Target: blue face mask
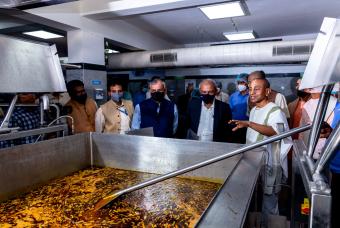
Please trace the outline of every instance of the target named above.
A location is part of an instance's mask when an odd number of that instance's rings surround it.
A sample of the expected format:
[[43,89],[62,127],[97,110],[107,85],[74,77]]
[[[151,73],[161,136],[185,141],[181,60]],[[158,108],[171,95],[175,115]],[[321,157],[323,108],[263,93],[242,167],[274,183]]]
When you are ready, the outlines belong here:
[[111,99],[116,102],[120,102],[123,96],[123,92],[119,92],[121,93],[111,93]]

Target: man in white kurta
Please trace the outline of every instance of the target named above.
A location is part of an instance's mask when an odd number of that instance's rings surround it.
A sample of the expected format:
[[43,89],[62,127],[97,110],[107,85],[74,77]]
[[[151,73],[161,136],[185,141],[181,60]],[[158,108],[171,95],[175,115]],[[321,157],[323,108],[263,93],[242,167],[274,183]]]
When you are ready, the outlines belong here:
[[[280,107],[273,103],[268,101],[268,96],[270,92],[270,85],[266,79],[256,79],[251,82],[249,89],[250,89],[250,98],[256,105],[251,111],[249,121],[242,121],[232,120],[237,126],[232,130],[234,131],[240,128],[247,127],[247,144],[252,144],[285,131],[289,130],[287,119]],[[280,190],[280,185],[284,177],[288,178],[287,165],[287,155],[292,145],[291,137],[283,140],[266,145],[266,160],[261,175],[262,175],[263,193],[264,191],[262,209],[264,226],[266,226],[267,218],[269,214],[278,214],[278,197],[277,195]]]

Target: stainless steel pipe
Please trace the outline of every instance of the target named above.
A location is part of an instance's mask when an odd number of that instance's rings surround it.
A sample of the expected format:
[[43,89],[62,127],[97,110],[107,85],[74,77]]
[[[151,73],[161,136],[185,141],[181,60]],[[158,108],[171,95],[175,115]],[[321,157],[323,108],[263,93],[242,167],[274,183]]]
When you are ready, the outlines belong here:
[[331,94],[332,89],[334,85],[335,84],[330,84],[332,85],[327,85],[323,87],[321,95],[314,118],[311,131],[309,137],[308,141],[307,156],[312,157],[314,151],[318,141],[320,133],[321,127],[321,125],[324,119],[326,114],[329,101]]
[[15,95],[12,100],[7,112],[3,121],[1,124],[0,128],[7,128],[9,123],[10,118],[14,110],[16,102],[17,102],[18,96],[19,95]]
[[327,163],[334,153],[336,153],[338,148],[340,144],[340,124],[338,124],[336,128],[332,133],[328,140],[327,144],[325,146],[322,154],[320,158],[317,162],[313,173],[320,174],[324,167]]

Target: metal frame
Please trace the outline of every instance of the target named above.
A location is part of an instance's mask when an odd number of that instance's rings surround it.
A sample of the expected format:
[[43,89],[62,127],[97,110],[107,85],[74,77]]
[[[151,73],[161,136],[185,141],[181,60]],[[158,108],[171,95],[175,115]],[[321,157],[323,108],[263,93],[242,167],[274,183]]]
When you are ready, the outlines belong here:
[[330,96],[330,94],[334,85],[332,84],[333,85],[328,85],[323,87],[322,93],[320,98],[313,122],[311,131],[309,136],[308,145],[308,149],[307,153],[309,157],[312,157],[314,151],[319,137],[321,128],[321,124],[323,121],[325,117],[327,111],[327,107],[329,102]]
[[[47,95],[43,95],[40,100],[40,104],[16,104],[17,99],[19,95],[15,95],[13,98],[5,117],[0,127],[0,141],[20,138],[28,136],[36,135],[40,135],[38,139],[40,138],[42,134],[62,131],[63,132],[62,136],[68,135],[68,129],[67,125],[63,125],[52,127],[49,126],[54,123],[60,124],[60,108],[55,104],[50,104]],[[9,120],[14,110],[15,106],[24,107],[40,107],[40,126],[43,126],[45,122],[44,119],[44,110],[48,110],[49,107],[52,107],[56,109],[56,118],[51,124],[44,128],[35,129],[23,131],[20,131],[19,127],[12,128],[8,128]],[[8,106],[8,104],[0,104],[0,106]],[[72,134],[73,132],[73,119],[72,121]],[[59,138],[59,133],[58,136]]]
[[44,134],[49,133],[58,132],[62,131],[63,132],[63,136],[68,135],[68,126],[65,124],[61,124],[63,125],[59,125],[41,128],[23,131],[9,132],[11,133],[4,134],[0,134],[0,141],[12,140],[15,139],[22,138],[27,136],[31,136]]
[[[327,143],[324,147],[321,157],[315,162],[312,157],[316,145],[319,138],[322,122],[323,122],[330,98],[333,85],[325,85],[323,88],[314,119],[308,143],[308,149],[301,140],[294,141],[294,156],[292,178],[292,208],[295,204],[295,191],[297,187],[296,179],[296,175],[300,174],[308,197],[310,201],[309,227],[330,227],[331,209],[331,191],[326,178],[321,173],[331,157],[336,151],[339,145],[340,139],[340,124],[338,124],[328,139]],[[292,212],[291,227],[295,227],[294,214]]]
[[10,118],[14,110],[16,102],[17,102],[18,96],[19,95],[15,95],[12,100],[11,102],[8,110],[3,121],[0,126],[0,129],[8,129],[8,126]]

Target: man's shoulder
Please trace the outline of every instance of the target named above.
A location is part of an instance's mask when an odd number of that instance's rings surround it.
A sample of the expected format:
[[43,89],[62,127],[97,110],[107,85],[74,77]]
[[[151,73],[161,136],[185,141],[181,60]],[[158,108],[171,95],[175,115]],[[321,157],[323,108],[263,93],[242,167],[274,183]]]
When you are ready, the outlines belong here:
[[286,100],[285,96],[281,93],[279,92],[275,92],[277,93],[275,99],[275,101],[280,100],[282,100],[286,101]]
[[230,97],[234,97],[239,95],[241,93],[238,91],[236,91],[230,95]]
[[281,116],[286,118],[286,116],[282,109],[281,108],[281,107],[276,104],[272,102],[268,103],[268,106],[266,110],[267,115],[269,115],[269,117],[274,117],[275,115],[275,119],[277,117],[281,117]]
[[289,103],[288,104],[288,108],[291,109],[295,108],[295,107],[298,103],[299,102],[299,98],[296,98],[296,99],[292,101]]
[[280,111],[280,108],[277,104],[273,102],[269,102],[265,107],[266,109],[271,110],[275,109],[275,110],[279,109]]
[[229,104],[216,99],[215,100],[215,107],[222,107],[222,109],[227,109],[229,106],[230,108]]
[[251,113],[258,112],[269,113],[267,112],[272,111],[281,110],[279,106],[276,104],[272,102],[268,102],[266,105],[261,108],[257,108],[256,105],[251,111]]
[[95,100],[93,98],[89,97],[88,98],[87,97],[88,101],[92,103],[92,104],[96,104]]
[[125,105],[133,105],[133,102],[130,100],[122,99],[122,101],[124,104]]
[[129,109],[133,111],[134,107],[133,102],[131,100],[127,100],[123,99],[122,101],[125,107],[127,107],[127,109]]
[[74,102],[71,98],[64,106],[72,106]]
[[113,100],[110,100],[106,102],[105,103],[100,105],[99,108],[103,108],[104,107],[109,106],[112,101]]

